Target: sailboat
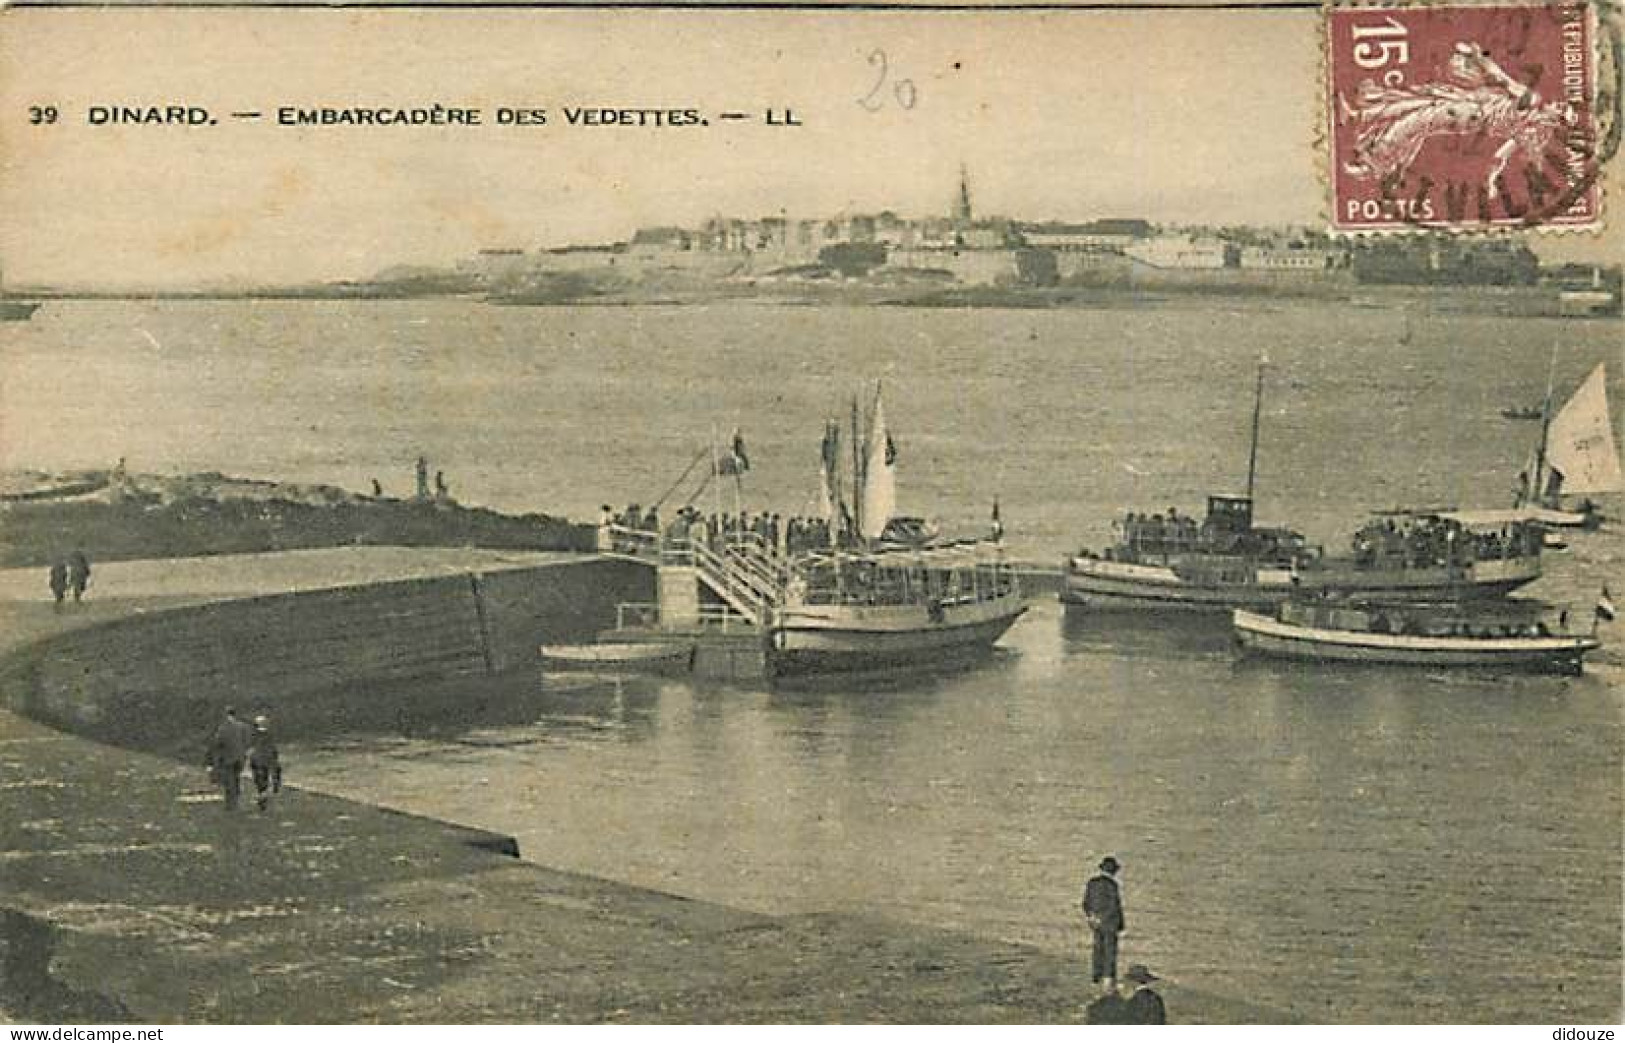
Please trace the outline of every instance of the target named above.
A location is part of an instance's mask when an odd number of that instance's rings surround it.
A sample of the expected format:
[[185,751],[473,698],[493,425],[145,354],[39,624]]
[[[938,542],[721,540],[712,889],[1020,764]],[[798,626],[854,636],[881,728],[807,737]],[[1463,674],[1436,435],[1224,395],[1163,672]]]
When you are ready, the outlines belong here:
[[1209,495],[1206,516],[1199,521],[1171,509],[1165,514],[1129,514],[1118,524],[1115,544],[1097,553],[1086,549],[1064,560],[1061,599],[1065,605],[1110,610],[1216,610],[1276,607],[1295,595],[1325,593],[1385,602],[1452,601],[1501,596],[1541,575],[1539,527],[1521,518],[1478,518],[1446,512],[1395,512],[1370,521],[1357,532],[1349,555],[1327,556],[1293,529],[1256,526],[1252,518],[1265,364],[1258,367],[1245,494]]
[[[1541,523],[1550,526],[1596,528],[1602,521],[1601,511],[1589,496],[1625,490],[1625,481],[1613,435],[1606,391],[1606,365],[1600,362],[1555,415],[1550,414],[1550,383],[1543,418],[1542,435],[1530,465],[1521,473],[1516,506]],[[1585,498],[1570,507],[1573,497]]]
[[769,627],[769,655],[776,675],[903,666],[986,652],[1026,610],[1016,573],[1003,556],[1001,528],[984,537],[953,541],[897,539],[896,447],[887,423],[878,386],[864,433],[856,401],[852,409],[851,503],[847,502],[839,470],[838,424],[827,425],[822,450],[821,502],[828,513],[833,546],[800,554],[789,561],[783,599],[773,610]]

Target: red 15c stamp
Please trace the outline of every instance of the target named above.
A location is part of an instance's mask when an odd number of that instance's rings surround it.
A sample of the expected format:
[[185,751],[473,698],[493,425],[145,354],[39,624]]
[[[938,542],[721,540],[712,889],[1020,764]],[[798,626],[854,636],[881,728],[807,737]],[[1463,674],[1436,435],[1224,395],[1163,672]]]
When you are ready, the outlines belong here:
[[1596,16],[1588,2],[1542,4],[1332,8],[1326,12],[1327,108],[1332,228],[1345,231],[1418,230],[1468,231],[1539,226],[1592,228],[1600,226]]

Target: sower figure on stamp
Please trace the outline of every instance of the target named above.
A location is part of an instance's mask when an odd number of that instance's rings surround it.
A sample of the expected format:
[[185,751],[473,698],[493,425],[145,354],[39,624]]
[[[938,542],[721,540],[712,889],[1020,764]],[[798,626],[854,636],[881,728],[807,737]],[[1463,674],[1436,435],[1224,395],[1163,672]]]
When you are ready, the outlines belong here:
[[224,718],[211,737],[206,762],[212,780],[221,787],[227,810],[235,810],[239,804],[241,789],[241,776],[252,738],[250,726],[236,716],[233,708],[227,707]]
[[280,792],[282,781],[282,770],[279,753],[266,716],[261,715],[254,717],[248,758],[255,789],[258,810],[263,813],[267,810],[271,794]]
[[1116,988],[1117,968],[1118,936],[1124,929],[1125,921],[1119,885],[1115,877],[1120,868],[1119,862],[1112,856],[1106,856],[1099,864],[1100,873],[1087,882],[1082,901],[1082,910],[1092,932],[1092,982],[1098,985],[1104,983],[1105,992],[1114,992]]

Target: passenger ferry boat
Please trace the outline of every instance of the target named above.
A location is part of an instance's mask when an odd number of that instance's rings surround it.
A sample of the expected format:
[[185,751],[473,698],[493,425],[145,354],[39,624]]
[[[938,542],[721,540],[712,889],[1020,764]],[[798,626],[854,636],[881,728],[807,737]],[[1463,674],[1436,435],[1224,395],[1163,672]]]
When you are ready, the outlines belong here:
[[1328,558],[1292,530],[1252,528],[1248,522],[1252,502],[1242,497],[1210,496],[1208,517],[1186,537],[1146,537],[1138,524],[1100,555],[1084,552],[1067,560],[1061,597],[1066,604],[1103,609],[1201,610],[1276,606],[1295,594],[1332,593],[1390,602],[1468,600],[1501,597],[1541,576],[1542,528],[1519,512],[1397,512],[1374,519],[1355,535],[1352,554]]
[[1464,600],[1502,596],[1540,576],[1542,539],[1538,522],[1524,514],[1477,517],[1467,512],[1397,512],[1376,518],[1356,534],[1351,554],[1330,558],[1294,530],[1255,526],[1253,491],[1263,379],[1261,366],[1254,413],[1246,495],[1211,495],[1201,522],[1171,510],[1165,515],[1128,515],[1118,524],[1115,544],[1098,553],[1084,551],[1063,561],[1062,603],[1098,609],[1206,610],[1273,607],[1296,593],[1342,593],[1377,600],[1410,601]]
[[1015,571],[1006,563],[996,540],[976,540],[947,545],[808,555],[793,561],[783,604],[774,612],[770,632],[770,652],[776,673],[787,674],[899,666],[985,652],[1016,622],[1025,609]]
[[841,494],[839,424],[827,425],[823,448],[822,501],[838,535],[833,548],[798,555],[789,562],[782,598],[772,611],[768,627],[769,656],[775,673],[782,674],[880,668],[939,661],[987,651],[1026,611],[1016,573],[1004,559],[1001,533],[996,520],[991,536],[944,543],[909,525],[905,539],[899,539],[895,507],[895,445],[886,427],[881,399],[877,388],[866,439],[859,440],[858,408],[853,406],[852,501],[849,509]]
[[1438,667],[1480,667],[1580,674],[1584,655],[1601,647],[1595,633],[1580,634],[1553,627],[1539,616],[1541,606],[1506,606],[1494,614],[1451,606],[1376,606],[1293,600],[1268,615],[1238,608],[1233,615],[1235,639],[1240,651],[1290,659]]

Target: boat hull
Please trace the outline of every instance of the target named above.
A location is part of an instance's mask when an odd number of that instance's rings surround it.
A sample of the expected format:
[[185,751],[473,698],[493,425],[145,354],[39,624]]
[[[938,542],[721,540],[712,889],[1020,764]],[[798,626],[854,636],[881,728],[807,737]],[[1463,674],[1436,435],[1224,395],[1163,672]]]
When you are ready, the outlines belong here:
[[906,667],[986,653],[1026,610],[1018,596],[944,609],[939,621],[932,621],[923,606],[875,607],[837,606],[784,609],[777,614],[770,636],[770,661],[774,673],[783,675]]
[[1595,637],[1575,636],[1483,638],[1443,637],[1372,633],[1301,626],[1238,609],[1233,616],[1235,639],[1242,652],[1286,659],[1442,668],[1486,668],[1579,674],[1584,655],[1600,646]]
[[1354,596],[1370,601],[1395,602],[1470,600],[1501,597],[1539,577],[1540,559],[1531,557],[1479,562],[1463,569],[1440,568],[1396,570],[1341,568],[1313,569],[1298,572],[1277,568],[1255,568],[1233,581],[1203,581],[1182,577],[1172,567],[1140,565],[1086,558],[1071,559],[1066,568],[1060,598],[1068,605],[1105,610],[1192,611],[1227,611],[1238,608],[1273,609],[1294,595],[1326,593]]
[[40,305],[36,302],[20,301],[0,301],[0,321],[25,321],[31,318]]
[[687,669],[692,666],[695,650],[691,643],[604,642],[586,645],[542,646],[541,653],[544,666],[560,669],[585,670],[646,670]]

